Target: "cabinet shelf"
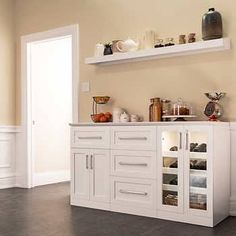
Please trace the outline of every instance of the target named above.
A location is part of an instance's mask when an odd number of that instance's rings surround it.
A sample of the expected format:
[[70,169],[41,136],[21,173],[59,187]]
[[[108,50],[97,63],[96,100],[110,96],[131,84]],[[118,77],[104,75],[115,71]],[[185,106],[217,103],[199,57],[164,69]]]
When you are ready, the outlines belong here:
[[199,194],[201,194],[206,195],[207,193],[207,189],[206,188],[194,187],[190,187],[190,193]]
[[207,171],[206,170],[202,170],[190,169],[190,175],[199,176],[206,177],[207,175]]
[[178,174],[178,168],[175,168],[163,167],[163,173],[166,174]]
[[149,60],[165,58],[190,55],[212,52],[227,50],[230,49],[230,38],[222,38],[218,39],[206,41],[201,41],[193,43],[184,44],[161,48],[156,48],[141,50],[133,52],[121,53],[116,53],[112,55],[108,55],[100,57],[91,57],[85,59],[85,64],[96,65],[103,65],[116,64],[132,62]]
[[190,152],[190,153],[189,155],[190,159],[195,159],[206,160],[208,155],[208,153],[206,152]]
[[162,156],[165,157],[169,157],[178,158],[178,151],[164,151]]
[[164,184],[161,186],[163,186],[163,190],[166,191],[172,191],[177,192],[178,190],[178,185],[174,185]]

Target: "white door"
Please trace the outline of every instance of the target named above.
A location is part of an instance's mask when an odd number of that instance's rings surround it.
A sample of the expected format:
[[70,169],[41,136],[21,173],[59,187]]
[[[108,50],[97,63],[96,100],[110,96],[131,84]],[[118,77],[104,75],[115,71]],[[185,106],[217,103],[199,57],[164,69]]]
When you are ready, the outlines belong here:
[[110,166],[110,159],[109,150],[92,150],[92,154],[90,156],[90,200],[94,201],[109,202],[110,197],[110,193],[109,189],[110,181],[109,177],[110,173],[109,174]]
[[73,165],[71,165],[73,168],[72,172],[73,178],[71,179],[75,182],[72,182],[72,196],[79,199],[89,200],[89,190],[90,180],[89,159],[90,155],[89,154],[89,150],[78,149],[72,156],[72,161],[74,161]]
[[[33,185],[41,185],[49,183],[53,181],[67,180],[69,178],[70,158],[70,133],[69,124],[72,120],[72,36],[65,36],[67,37],[56,38],[52,38],[49,40],[35,42],[30,45],[30,57],[29,65],[32,90],[32,118],[33,122],[32,135],[32,153],[34,166],[33,175]],[[44,176],[42,180],[41,176]]]

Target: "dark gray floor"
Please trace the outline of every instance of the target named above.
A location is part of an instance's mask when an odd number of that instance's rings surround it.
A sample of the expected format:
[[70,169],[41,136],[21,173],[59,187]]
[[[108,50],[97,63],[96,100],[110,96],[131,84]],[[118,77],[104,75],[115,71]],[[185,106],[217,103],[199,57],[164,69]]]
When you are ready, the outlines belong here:
[[211,228],[197,226],[155,219],[129,215],[96,210],[86,208],[72,207],[69,204],[69,183],[61,183],[63,184],[50,185],[36,188],[31,190],[17,189],[0,190],[0,236],[134,236],[210,236],[214,235],[219,236],[227,236],[236,235],[236,218],[230,217],[213,229]]

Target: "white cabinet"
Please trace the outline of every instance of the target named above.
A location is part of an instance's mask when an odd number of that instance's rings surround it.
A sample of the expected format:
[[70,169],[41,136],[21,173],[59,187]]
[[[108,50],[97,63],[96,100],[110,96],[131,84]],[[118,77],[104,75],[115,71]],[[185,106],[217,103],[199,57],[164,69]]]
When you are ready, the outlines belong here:
[[71,195],[71,200],[72,204],[80,203],[84,204],[84,201],[90,201],[94,203],[109,203],[110,199],[110,194],[109,187],[110,183],[109,179],[110,173],[110,159],[109,150],[91,149],[72,149],[72,161],[71,159],[72,167],[72,172]]
[[89,125],[73,127],[71,131],[72,143],[72,166],[71,203],[75,205],[89,207],[158,218],[208,226],[214,226],[228,216],[229,212],[230,182],[230,152],[229,124],[222,122],[162,122],[158,123],[145,123],[125,124]]
[[[229,132],[227,128],[211,126],[205,126],[195,125],[196,126],[185,125],[181,126],[163,126],[159,128],[159,139],[161,143],[161,147],[159,151],[158,168],[158,178],[161,182],[158,185],[158,216],[162,218],[166,218],[178,220],[185,222],[190,222],[204,225],[213,226],[228,215],[229,189],[229,182],[228,165],[223,165],[221,170],[213,167],[219,166],[225,162],[229,164],[229,158],[228,151],[223,151],[229,149]],[[220,175],[220,182],[223,184],[225,191],[221,192],[222,186],[216,182]],[[223,141],[218,137],[224,137]],[[214,204],[218,202],[218,207]],[[219,210],[213,210],[214,208]],[[177,215],[176,213],[182,213]]]

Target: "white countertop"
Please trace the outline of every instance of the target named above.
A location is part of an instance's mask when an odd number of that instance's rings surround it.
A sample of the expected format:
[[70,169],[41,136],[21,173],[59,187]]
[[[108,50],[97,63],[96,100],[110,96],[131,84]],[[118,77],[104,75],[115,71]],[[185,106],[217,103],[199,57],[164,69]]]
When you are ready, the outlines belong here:
[[85,122],[73,123],[69,125],[73,127],[82,126],[122,126],[154,126],[179,125],[211,125],[228,126],[229,128],[230,124],[229,122],[219,122],[201,121],[185,121],[177,122],[174,121],[170,122],[135,122],[119,123],[107,122],[101,123]]

